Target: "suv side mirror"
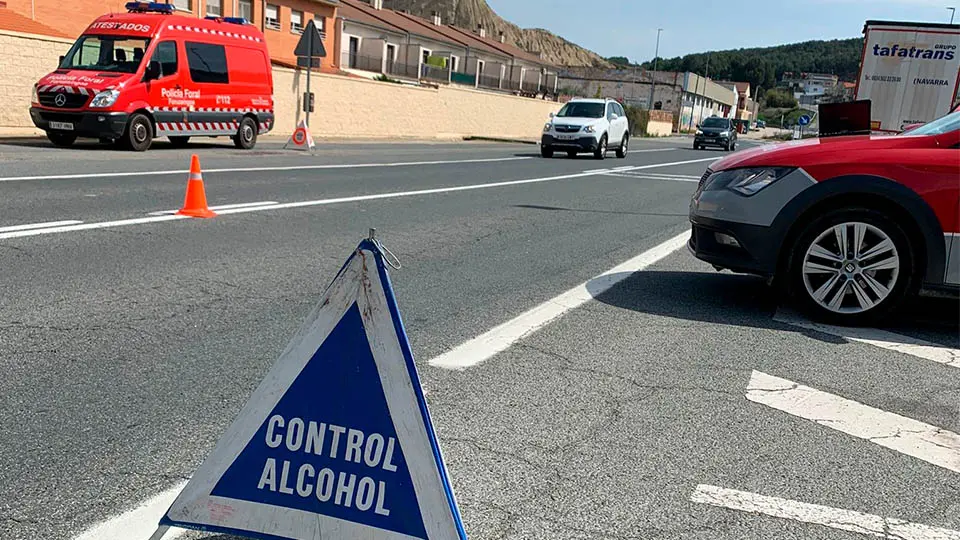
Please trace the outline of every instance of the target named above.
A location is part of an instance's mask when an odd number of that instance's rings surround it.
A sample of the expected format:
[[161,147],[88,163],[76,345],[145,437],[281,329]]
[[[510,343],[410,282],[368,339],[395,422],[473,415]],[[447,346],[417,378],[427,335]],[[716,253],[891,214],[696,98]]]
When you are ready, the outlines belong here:
[[549,115],[550,118],[554,118],[555,117],[555,113],[554,112],[550,112]]
[[144,74],[144,81],[149,81],[159,79],[162,73],[161,66],[160,62],[156,61],[150,61],[148,64]]
[[612,115],[612,119],[615,120],[619,118],[619,115],[615,112],[613,112]]

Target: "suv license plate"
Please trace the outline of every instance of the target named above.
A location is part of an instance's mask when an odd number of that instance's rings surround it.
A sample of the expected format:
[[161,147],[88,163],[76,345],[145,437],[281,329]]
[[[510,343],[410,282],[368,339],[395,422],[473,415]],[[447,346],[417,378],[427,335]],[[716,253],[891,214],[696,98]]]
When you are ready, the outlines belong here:
[[555,137],[560,140],[573,140],[577,139],[577,135],[569,134],[559,134]]
[[72,123],[64,122],[59,122],[51,121],[48,126],[52,129],[72,131],[74,130],[74,126]]

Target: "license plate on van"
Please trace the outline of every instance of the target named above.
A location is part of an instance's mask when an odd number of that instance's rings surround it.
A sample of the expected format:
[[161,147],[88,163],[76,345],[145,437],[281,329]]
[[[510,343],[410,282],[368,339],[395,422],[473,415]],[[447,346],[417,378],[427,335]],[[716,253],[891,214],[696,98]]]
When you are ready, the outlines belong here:
[[71,131],[75,130],[74,129],[74,125],[72,123],[64,122],[59,122],[51,121],[48,126],[52,129]]

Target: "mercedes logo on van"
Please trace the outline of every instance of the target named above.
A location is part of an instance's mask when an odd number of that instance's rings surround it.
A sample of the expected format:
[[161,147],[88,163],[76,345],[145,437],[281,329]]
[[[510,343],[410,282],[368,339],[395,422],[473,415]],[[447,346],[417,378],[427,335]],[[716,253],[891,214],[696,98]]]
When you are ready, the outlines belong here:
[[65,94],[61,93],[57,94],[54,100],[55,104],[59,107],[63,107],[66,103],[67,99]]

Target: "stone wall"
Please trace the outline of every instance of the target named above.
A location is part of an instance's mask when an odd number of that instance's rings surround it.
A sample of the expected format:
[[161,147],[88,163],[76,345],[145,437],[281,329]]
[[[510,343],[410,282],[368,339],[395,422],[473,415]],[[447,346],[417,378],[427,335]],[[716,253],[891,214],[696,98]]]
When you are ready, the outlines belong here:
[[0,111],[0,127],[33,128],[29,115],[29,110],[33,85],[42,77],[56,69],[60,56],[66,54],[74,40],[70,40],[5,31],[0,31],[0,51],[5,51],[0,56],[0,93],[5,99]]

